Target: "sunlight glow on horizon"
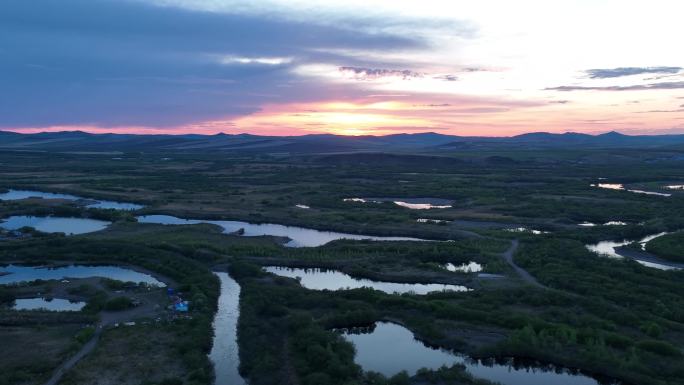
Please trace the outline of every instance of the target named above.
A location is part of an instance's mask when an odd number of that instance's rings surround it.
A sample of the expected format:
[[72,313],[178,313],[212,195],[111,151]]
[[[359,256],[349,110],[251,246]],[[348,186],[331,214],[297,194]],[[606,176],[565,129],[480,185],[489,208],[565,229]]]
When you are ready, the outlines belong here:
[[[616,131],[628,134],[684,133],[684,50],[676,49],[675,38],[684,35],[684,24],[679,20],[684,11],[684,1],[658,0],[651,4],[610,0],[551,3],[541,0],[457,2],[446,0],[399,2],[388,0],[360,0],[317,2],[310,0],[267,0],[256,2],[229,0],[137,0],[130,2],[103,0],[103,4],[136,15],[151,15],[137,20],[134,44],[126,33],[128,27],[105,17],[97,27],[48,13],[49,25],[31,24],[1,33],[27,39],[25,52],[7,47],[8,66],[0,80],[8,86],[0,110],[0,130],[30,133],[46,131],[81,131],[99,133],[182,134],[245,133],[282,136],[322,133],[345,135],[381,135],[432,131],[446,134],[476,136],[508,136],[537,131],[598,133]],[[77,14],[84,3],[65,1],[64,14]],[[78,33],[86,34],[99,44],[78,46]],[[226,28],[238,24],[237,32]]]

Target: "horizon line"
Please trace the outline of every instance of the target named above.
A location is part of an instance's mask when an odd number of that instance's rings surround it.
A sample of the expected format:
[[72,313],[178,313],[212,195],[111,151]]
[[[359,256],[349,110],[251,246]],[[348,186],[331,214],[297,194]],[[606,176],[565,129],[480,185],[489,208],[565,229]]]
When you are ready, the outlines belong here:
[[384,137],[402,135],[407,135],[411,136],[420,135],[431,134],[449,137],[472,138],[512,138],[526,135],[535,134],[563,135],[572,134],[592,136],[594,137],[613,133],[625,136],[633,137],[646,136],[682,136],[683,134],[672,133],[658,134],[627,134],[617,130],[613,130],[597,133],[587,133],[572,131],[557,132],[541,131],[532,131],[519,134],[506,136],[488,135],[465,135],[443,134],[434,131],[430,131],[411,133],[404,132],[382,135],[365,134],[359,135],[327,133],[311,133],[299,135],[267,135],[253,134],[248,132],[234,133],[219,132],[212,134],[174,133],[128,133],[106,132],[91,132],[84,130],[71,130],[26,132],[16,131],[9,129],[0,129],[0,133],[9,133],[23,135],[54,134],[81,133],[91,135],[111,135],[152,136],[204,136],[208,137],[222,135],[236,136],[245,135],[260,137],[271,137],[294,138],[312,136],[327,136],[357,138],[366,137]]

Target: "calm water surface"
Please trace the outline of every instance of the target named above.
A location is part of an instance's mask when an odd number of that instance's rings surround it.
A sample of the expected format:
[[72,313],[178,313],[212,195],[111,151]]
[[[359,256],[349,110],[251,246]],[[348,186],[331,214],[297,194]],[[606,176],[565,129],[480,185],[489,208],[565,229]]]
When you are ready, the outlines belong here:
[[25,299],[16,299],[12,308],[15,310],[37,310],[60,311],[80,311],[86,304],[85,302],[71,301],[65,299],[53,298],[55,299],[37,298],[29,298]]
[[110,209],[130,211],[138,210],[144,207],[144,206],[138,204],[101,200],[95,200],[81,197],[69,194],[54,193],[28,190],[9,190],[9,191],[0,195],[0,200],[18,200],[31,198],[54,199],[60,199],[65,200],[95,202],[85,205],[89,208]]
[[479,272],[483,270],[482,265],[476,262],[468,262],[470,263],[459,265],[455,265],[451,263],[444,264],[444,268],[451,272],[461,272],[468,273]]
[[165,286],[165,283],[159,281],[150,275],[125,268],[114,266],[95,266],[73,265],[53,268],[11,265],[6,266],[0,266],[0,273],[10,273],[5,275],[0,275],[0,284],[9,284],[23,282],[31,282],[39,279],[44,280],[60,280],[70,278],[78,278],[101,277],[126,282],[145,283],[150,285]]
[[505,385],[599,385],[599,381],[584,375],[571,373],[567,370],[549,366],[537,368],[517,368],[510,364],[484,364],[480,361],[473,360],[446,350],[427,347],[421,342],[415,339],[411,331],[399,325],[385,322],[378,322],[372,332],[357,334],[348,331],[343,333],[343,337],[354,344],[356,348],[355,361],[366,371],[373,371],[381,373],[387,376],[392,376],[405,369],[411,376],[421,368],[437,369],[444,365],[450,366],[457,363],[465,365],[468,372],[477,378],[481,378]]
[[110,209],[126,211],[133,211],[141,209],[145,206],[133,203],[118,202],[112,201],[99,201],[96,203],[87,205],[86,207],[91,208],[106,209]]
[[597,184],[592,184],[589,186],[605,189],[626,191],[634,193],[658,196],[669,197],[673,194],[648,191],[633,189],[626,189],[623,184],[611,183],[599,183]]
[[369,203],[369,202],[373,203],[392,202],[396,205],[411,209],[421,210],[430,209],[451,208],[452,201],[446,199],[436,198],[346,198],[342,201],[352,202]]
[[518,227],[514,228],[508,228],[504,230],[508,232],[521,233],[530,233],[536,235],[547,234],[550,232],[535,229],[531,229],[524,227]]
[[609,221],[602,224],[598,224],[591,222],[583,222],[578,224],[578,226],[587,227],[593,227],[601,225],[606,226],[624,226],[629,224],[623,221]]
[[338,290],[353,289],[365,287],[391,294],[398,293],[398,294],[411,293],[422,295],[432,292],[439,291],[470,291],[467,287],[458,285],[438,284],[416,284],[387,282],[375,281],[367,279],[358,279],[341,272],[335,270],[290,268],[286,267],[272,266],[264,267],[265,271],[281,276],[300,279],[300,284],[307,289],[318,290]]
[[284,245],[288,247],[314,247],[323,245],[334,240],[343,239],[385,241],[421,241],[420,239],[407,237],[388,237],[372,236],[323,231],[292,226],[287,226],[276,224],[256,224],[239,221],[232,221],[184,219],[166,215],[148,215],[136,217],[140,223],[149,223],[169,225],[181,225],[205,223],[217,225],[223,228],[225,233],[232,233],[244,229],[244,236],[262,236],[266,235],[273,236],[286,237],[291,240]]
[[220,280],[221,286],[218,308],[213,324],[214,332],[214,339],[212,348],[209,357],[214,366],[216,376],[215,385],[242,385],[247,384],[240,375],[238,371],[239,363],[239,352],[237,338],[237,325],[239,314],[239,305],[240,287],[237,282],[230,277],[227,273],[221,272],[217,272],[216,274]]
[[[586,245],[589,250],[601,255],[613,258],[621,259],[625,258],[616,251],[617,248],[631,244],[634,241],[630,240],[625,240],[621,241],[602,241],[596,244]],[[665,265],[659,263],[635,259],[636,261],[645,266],[665,270],[679,269],[677,267]],[[669,233],[666,232],[650,235],[638,240],[642,250],[645,250],[646,245],[649,241]]]
[[83,218],[46,217],[24,216],[12,216],[1,220],[0,227],[9,230],[16,230],[25,227],[31,227],[39,231],[47,233],[64,233],[68,235],[72,235],[88,233],[103,230],[112,222]]

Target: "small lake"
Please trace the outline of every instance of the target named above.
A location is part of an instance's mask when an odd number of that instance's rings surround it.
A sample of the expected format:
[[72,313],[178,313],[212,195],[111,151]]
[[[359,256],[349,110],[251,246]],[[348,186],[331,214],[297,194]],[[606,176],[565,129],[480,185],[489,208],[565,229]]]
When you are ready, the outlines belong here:
[[298,279],[301,285],[307,289],[316,290],[329,290],[334,291],[361,288],[370,288],[390,294],[397,294],[410,293],[422,295],[438,291],[453,291],[460,292],[472,290],[464,286],[444,284],[418,284],[375,281],[367,279],[357,279],[339,271],[314,268],[310,269],[294,268],[275,266],[268,266],[263,268],[267,272],[286,277]]
[[547,234],[550,232],[535,229],[531,229],[524,227],[519,227],[515,228],[509,228],[504,230],[508,232],[521,233],[529,233],[535,235]]
[[628,223],[621,221],[609,221],[602,224],[599,224],[591,222],[583,222],[578,224],[578,226],[585,227],[607,226],[623,226],[628,225]]
[[444,266],[445,269],[451,272],[457,272],[470,273],[479,272],[483,270],[482,265],[476,262],[471,262],[466,264],[456,265],[452,263],[446,263]]
[[346,198],[342,201],[366,203],[370,202],[373,203],[392,202],[396,205],[411,209],[419,210],[430,209],[438,209],[451,208],[453,202],[447,199],[435,198]]
[[446,223],[449,221],[445,220],[437,219],[420,218],[418,218],[420,219],[416,219],[416,222],[421,223],[433,223],[437,224],[442,223]]
[[5,275],[0,275],[0,284],[10,284],[24,282],[29,282],[37,280],[59,280],[71,278],[78,278],[101,277],[126,282],[144,283],[163,287],[167,286],[150,275],[125,268],[114,266],[96,266],[72,265],[52,268],[39,266],[35,267],[29,266],[10,265],[6,266],[0,266],[0,273],[8,273]]
[[12,216],[4,219],[0,219],[0,228],[8,230],[16,230],[26,226],[45,233],[64,233],[68,235],[72,235],[83,234],[103,230],[112,222],[83,218],[46,217],[24,216]]
[[185,225],[205,223],[217,225],[223,228],[225,233],[234,233],[240,230],[244,230],[243,236],[271,236],[286,237],[291,240],[284,245],[288,247],[315,247],[323,245],[334,240],[343,239],[362,240],[385,241],[421,241],[421,239],[405,237],[370,236],[366,235],[350,234],[310,229],[292,226],[287,226],[276,224],[256,224],[239,221],[205,220],[184,219],[166,215],[147,215],[136,217],[140,223],[147,223],[169,225]]
[[[635,242],[631,240],[624,240],[622,241],[601,241],[596,244],[586,245],[587,249],[600,255],[623,260],[624,256],[618,253],[617,249]],[[634,257],[636,261],[645,266],[665,270],[671,270],[679,268],[677,267],[650,261],[642,260]],[[642,251],[645,251],[646,244],[650,241],[661,236],[668,234],[667,232],[660,233],[647,236],[637,241],[640,244]]]
[[217,312],[215,316],[213,324],[214,336],[213,345],[209,357],[214,366],[215,374],[215,385],[242,385],[247,384],[240,375],[238,371],[239,363],[239,351],[237,337],[237,325],[239,314],[239,305],[240,287],[238,283],[234,280],[225,272],[216,272],[221,284],[220,293]]
[[68,194],[55,193],[27,190],[10,190],[8,192],[0,194],[0,200],[19,200],[32,198],[51,199],[55,199],[86,202],[85,207],[89,208],[108,209],[131,211],[138,210],[145,207],[139,204],[100,200],[91,199]]
[[598,381],[585,375],[572,373],[568,370],[549,365],[537,367],[521,367],[513,365],[513,362],[503,363],[485,363],[442,349],[434,349],[415,339],[411,331],[397,324],[379,321],[371,332],[362,333],[346,331],[342,334],[344,338],[354,344],[356,348],[355,362],[361,366],[365,371],[375,371],[390,377],[405,369],[410,376],[414,374],[421,368],[438,369],[444,365],[450,366],[457,363],[465,365],[468,372],[475,377],[484,379],[504,385],[600,385]]
[[110,201],[97,201],[99,202],[87,205],[85,206],[88,208],[105,209],[109,209],[127,211],[133,211],[138,210],[143,208],[144,206],[138,204]]
[[16,299],[12,308],[14,310],[37,310],[60,311],[80,311],[86,304],[85,302],[71,301],[64,299],[55,298],[51,299],[41,298],[28,298],[24,299]]
[[633,189],[626,189],[623,184],[611,183],[599,183],[597,184],[591,184],[590,187],[596,187],[604,189],[615,190],[626,191],[634,193],[649,195],[669,197],[673,194],[648,191]]

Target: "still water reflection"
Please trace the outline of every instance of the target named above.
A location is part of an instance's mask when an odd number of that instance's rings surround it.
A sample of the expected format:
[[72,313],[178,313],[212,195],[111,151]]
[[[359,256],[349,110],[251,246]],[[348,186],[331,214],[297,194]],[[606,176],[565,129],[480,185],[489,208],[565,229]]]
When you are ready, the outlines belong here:
[[365,287],[391,294],[398,293],[398,294],[409,293],[421,295],[437,291],[470,291],[467,287],[458,285],[440,284],[423,284],[403,283],[385,282],[354,278],[344,273],[335,270],[291,268],[275,266],[269,266],[264,268],[265,271],[281,276],[299,279],[301,285],[307,289],[318,290],[338,290],[353,289]]
[[366,371],[373,371],[381,373],[387,376],[392,376],[405,369],[411,376],[421,368],[437,369],[445,365],[450,366],[457,363],[465,365],[467,371],[475,377],[506,385],[600,385],[598,381],[590,377],[565,369],[547,365],[529,366],[524,367],[516,366],[512,360],[501,363],[476,360],[441,349],[432,348],[415,339],[411,331],[397,324],[385,322],[377,322],[372,331],[366,330],[362,333],[347,331],[343,332],[343,337],[355,345],[356,351],[355,361]]
[[100,277],[125,282],[143,283],[158,286],[165,286],[165,283],[159,281],[150,275],[125,268],[114,266],[94,266],[72,265],[53,268],[11,265],[6,266],[0,266],[0,273],[7,273],[0,276],[0,284],[9,284],[23,282],[29,282],[37,280],[60,280],[70,278],[79,278]]
[[84,302],[74,301],[70,301],[66,299],[54,298],[55,299],[37,298],[26,298],[24,299],[16,299],[12,308],[15,310],[37,310],[60,311],[79,311],[87,304]]
[[256,224],[238,221],[184,219],[166,215],[148,215],[136,217],[140,223],[149,223],[169,225],[183,225],[205,223],[217,225],[223,228],[225,233],[238,233],[245,236],[262,236],[266,235],[271,236],[286,237],[291,240],[284,245],[290,247],[314,247],[323,245],[334,240],[343,239],[385,241],[419,241],[421,239],[406,237],[373,236],[354,234],[350,234],[310,229],[293,226],[287,226],[276,224]]
[[41,232],[48,233],[64,233],[67,235],[83,234],[103,230],[112,222],[83,218],[46,217],[26,216],[11,216],[0,220],[0,228],[8,230],[16,230],[25,227],[30,227]]
[[215,374],[215,385],[242,385],[247,384],[238,372],[239,362],[239,351],[237,337],[237,325],[239,314],[240,285],[225,272],[218,272],[216,274],[220,281],[221,286],[218,304],[218,309],[213,322],[214,336],[213,345],[209,357],[214,366]]

